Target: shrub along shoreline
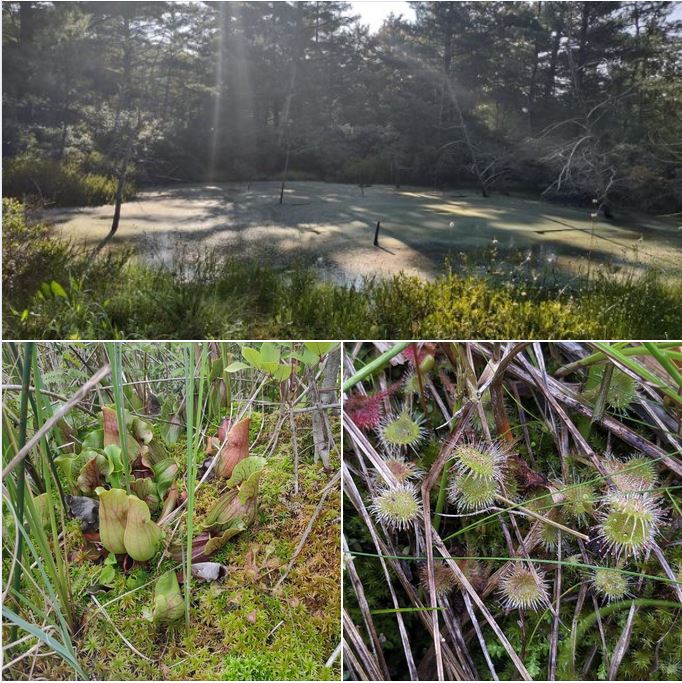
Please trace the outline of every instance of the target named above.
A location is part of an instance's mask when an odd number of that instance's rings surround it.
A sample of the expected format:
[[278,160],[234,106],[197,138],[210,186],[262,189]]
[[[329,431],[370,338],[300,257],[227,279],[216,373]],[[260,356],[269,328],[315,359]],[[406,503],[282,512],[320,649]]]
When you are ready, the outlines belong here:
[[[3,172],[3,195],[12,198],[36,197],[40,202],[49,205],[63,207],[95,206],[113,203],[116,195],[117,181],[108,165],[101,159],[93,155],[87,160],[79,162],[75,160],[58,161],[50,158],[40,157],[25,154],[5,160]],[[126,182],[124,186],[124,199],[130,199],[135,193],[134,183]]]
[[358,286],[320,282],[313,268],[300,264],[288,269],[262,265],[254,260],[229,259],[210,251],[180,259],[167,267],[140,263],[131,251],[113,251],[92,259],[92,254],[51,236],[45,225],[27,225],[20,202],[3,199],[3,321],[5,338],[331,338],[577,338],[674,338],[682,335],[682,275],[662,278],[657,272],[617,279],[602,274],[568,288],[522,281],[512,282],[450,270],[431,282],[401,274],[385,280],[368,279]]

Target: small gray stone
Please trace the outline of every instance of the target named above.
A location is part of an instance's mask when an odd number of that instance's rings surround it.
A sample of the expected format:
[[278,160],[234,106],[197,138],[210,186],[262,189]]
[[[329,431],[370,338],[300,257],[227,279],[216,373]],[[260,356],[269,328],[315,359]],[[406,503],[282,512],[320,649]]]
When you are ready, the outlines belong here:
[[99,526],[99,502],[84,496],[75,496],[67,495],[65,496],[69,509],[70,516],[80,520],[81,524],[81,529],[85,532],[97,531]]

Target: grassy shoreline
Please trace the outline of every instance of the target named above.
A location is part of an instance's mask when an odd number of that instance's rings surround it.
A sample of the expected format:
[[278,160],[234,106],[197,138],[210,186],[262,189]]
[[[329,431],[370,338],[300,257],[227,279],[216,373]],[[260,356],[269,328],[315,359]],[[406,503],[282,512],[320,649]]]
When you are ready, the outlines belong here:
[[666,339],[682,335],[682,274],[609,274],[606,267],[568,286],[558,278],[532,277],[521,268],[484,276],[465,264],[456,272],[453,267],[432,281],[402,274],[386,279],[367,278],[358,285],[321,282],[313,267],[300,263],[287,268],[264,265],[255,260],[222,257],[217,250],[179,257],[170,265],[141,264],[130,250],[117,250],[92,260],[90,252],[54,238],[45,225],[26,226],[20,203],[4,201],[3,325],[6,338],[326,338],[330,339],[377,338],[635,338]]

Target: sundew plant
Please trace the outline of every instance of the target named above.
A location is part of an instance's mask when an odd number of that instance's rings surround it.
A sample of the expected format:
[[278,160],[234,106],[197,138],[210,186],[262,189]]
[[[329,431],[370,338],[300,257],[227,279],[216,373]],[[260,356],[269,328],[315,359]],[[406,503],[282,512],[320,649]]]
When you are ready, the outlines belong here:
[[339,392],[341,351],[338,344],[126,343],[3,344],[3,446],[2,613],[3,677],[18,680],[241,680],[336,679],[340,671],[340,411]]
[[344,393],[344,666],[347,679],[466,680],[676,680],[680,678],[679,644],[682,638],[682,459],[681,447],[682,349],[678,343],[460,343],[402,342],[346,346]]

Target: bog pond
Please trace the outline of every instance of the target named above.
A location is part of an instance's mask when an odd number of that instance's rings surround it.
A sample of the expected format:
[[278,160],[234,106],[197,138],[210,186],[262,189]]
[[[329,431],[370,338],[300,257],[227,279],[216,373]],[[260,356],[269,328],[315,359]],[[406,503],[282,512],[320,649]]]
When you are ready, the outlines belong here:
[[[562,206],[535,199],[497,194],[485,199],[472,190],[440,190],[380,185],[363,188],[345,184],[301,181],[287,183],[283,204],[279,203],[280,183],[274,180],[249,183],[208,183],[163,187],[141,191],[123,207],[120,225],[114,244],[137,246],[145,259],[168,262],[188,248],[215,248],[227,255],[250,256],[276,263],[285,263],[299,257],[314,262],[322,277],[348,282],[370,275],[386,276],[402,272],[430,278],[442,271],[445,258],[458,262],[468,259],[479,264],[492,257],[502,260],[532,254],[535,267],[545,265],[572,273],[606,265],[614,272],[646,269],[653,266],[663,271],[678,269],[682,253],[682,228],[678,220],[640,215],[618,215],[616,220],[592,219],[589,209]],[[112,206],[46,210],[42,216],[62,235],[78,244],[95,245],[110,229]],[[379,247],[373,245],[376,222],[380,220]]]

